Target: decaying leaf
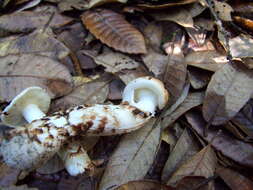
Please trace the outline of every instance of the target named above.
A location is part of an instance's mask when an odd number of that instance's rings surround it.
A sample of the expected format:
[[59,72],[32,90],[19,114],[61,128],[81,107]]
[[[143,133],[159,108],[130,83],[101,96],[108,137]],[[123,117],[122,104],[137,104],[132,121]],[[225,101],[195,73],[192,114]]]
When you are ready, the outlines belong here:
[[0,163],[0,190],[2,185],[2,187],[5,187],[10,186],[16,184],[17,180],[18,182],[18,177],[21,172],[21,171],[17,169],[11,168],[5,164],[4,163]]
[[165,113],[163,117],[162,123],[162,127],[165,128],[169,126],[174,122],[182,115],[186,112],[194,107],[198,106],[198,105],[202,104],[204,97],[204,93],[198,92],[194,92],[196,93],[190,93],[183,102],[183,103],[178,106],[178,108],[171,113]]
[[189,67],[188,68],[188,75],[191,86],[195,89],[199,89],[203,88],[208,85],[209,81],[211,77],[211,73],[207,71],[198,69],[199,68]]
[[114,190],[152,190],[156,189],[163,190],[175,190],[174,188],[164,185],[161,184],[157,182],[153,181],[143,180],[139,180],[141,181],[132,181],[122,185]]
[[64,169],[65,167],[63,162],[57,154],[54,155],[54,156],[41,167],[36,170],[38,173],[43,174],[52,174]]
[[240,111],[232,120],[232,122],[238,126],[242,131],[252,138],[253,138],[253,100],[251,99]]
[[216,167],[217,159],[215,153],[212,149],[210,145],[209,145],[205,147],[201,150],[201,151],[194,155],[194,156],[181,166],[179,168],[172,176],[169,180],[167,184],[175,186],[173,185],[177,184],[182,178],[189,176],[201,176],[206,178],[210,177],[214,175],[215,167]]
[[199,151],[199,147],[192,136],[185,128],[183,133],[178,140],[174,148],[171,152],[167,161],[164,167],[162,175],[162,179],[163,181],[167,181],[172,174],[178,167],[195,154]]
[[231,189],[232,190],[236,190],[240,189],[245,190],[249,190],[253,189],[253,182],[249,179],[235,171],[231,169],[222,167],[219,167],[216,172],[218,173],[218,174],[225,182]]
[[56,61],[45,56],[27,54],[19,55],[11,55],[4,57],[0,58],[1,62],[0,67],[0,99],[6,101],[10,101],[18,94],[23,90],[28,87],[35,86],[39,86],[46,89],[52,98],[62,96],[68,93],[72,90],[72,79],[70,74],[67,68],[63,65]]
[[206,181],[206,178],[205,177],[195,176],[187,176],[180,180],[176,188],[176,190],[186,190],[195,189],[208,190],[213,189],[208,186],[208,184],[204,184],[202,183]]
[[[230,135],[224,132],[221,132],[217,137],[218,131],[218,130],[212,127],[207,131],[207,136],[204,135],[204,131],[206,124],[205,120],[203,118],[199,112],[189,112],[185,115],[187,119],[187,120],[191,125],[194,130],[203,138],[210,143],[211,141],[212,146],[217,150],[223,154],[225,156],[238,163],[247,167],[253,168],[253,147],[250,143],[246,143],[242,141],[238,140]],[[213,141],[211,140],[215,137]]]
[[220,2],[216,0],[212,0],[213,3],[214,1],[214,5],[213,5],[214,10],[221,20],[226,21],[232,21],[231,14],[232,11],[233,13],[233,9],[228,3],[224,2]]
[[[8,15],[4,15],[0,17],[0,36],[2,37],[7,35],[10,33],[24,33],[30,32],[39,27],[43,27],[48,22],[50,17],[53,13],[51,11],[35,12],[27,11],[23,11],[21,12],[13,13]],[[68,17],[55,13],[55,14],[50,23],[49,22],[49,27],[56,28],[66,24],[70,22],[72,19]]]
[[[139,63],[133,59],[128,56],[118,52],[108,51],[110,52],[105,52],[97,56],[93,56],[87,53],[86,54],[90,56],[94,59],[95,63],[99,65],[103,65],[105,67],[105,71],[111,73],[115,73],[120,71],[124,69],[133,69],[138,67],[139,65]],[[83,53],[85,53],[84,50]]]
[[73,91],[67,95],[53,102],[51,111],[57,111],[61,109],[65,110],[67,108],[83,104],[90,104],[103,103],[106,99],[109,91],[108,87],[110,79],[105,77],[101,79],[89,82],[84,82],[80,83],[79,80],[74,80],[75,85],[74,83]]
[[93,35],[107,45],[117,50],[127,53],[137,54],[141,54],[146,53],[146,48],[144,39],[142,34],[123,18],[123,16],[110,10],[102,9],[98,9],[92,11],[90,10],[85,12],[81,17],[83,22]]
[[216,51],[200,51],[198,52],[193,52],[188,54],[185,58],[185,62],[186,64],[206,70],[210,71],[214,71],[214,72],[221,68],[224,64],[228,62],[226,58],[226,56],[222,55]]
[[216,71],[212,77],[210,82],[208,85],[203,105],[203,115],[206,121],[211,123],[214,125],[219,125],[224,123],[234,117],[250,98],[253,91],[252,87],[253,81],[253,71],[248,69],[242,64],[239,62],[232,62],[234,63],[224,65],[220,70]]
[[139,180],[143,178],[147,172],[151,165],[154,159],[160,140],[160,129],[161,131],[160,125],[154,126],[155,120],[153,119],[141,129],[129,134],[126,134],[120,142],[110,159],[101,181],[100,184],[99,189],[102,190],[109,188],[114,188],[129,181],[134,180]]
[[32,33],[28,35],[22,36],[13,36],[0,39],[0,56],[4,56],[12,54],[16,54],[31,53],[49,56],[55,58],[61,59],[65,57],[69,54],[69,49],[62,43],[56,39],[50,36],[46,33],[41,30]]

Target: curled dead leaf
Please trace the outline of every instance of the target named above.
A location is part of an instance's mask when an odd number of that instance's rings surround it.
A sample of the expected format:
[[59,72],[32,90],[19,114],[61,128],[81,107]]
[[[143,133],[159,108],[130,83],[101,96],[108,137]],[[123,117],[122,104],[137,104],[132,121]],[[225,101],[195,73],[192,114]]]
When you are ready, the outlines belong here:
[[146,53],[146,48],[144,38],[142,34],[135,28],[123,18],[123,16],[110,10],[102,9],[97,9],[92,11],[90,10],[85,12],[81,17],[82,21],[92,34],[97,38],[107,45],[117,50],[127,53],[137,54],[141,54]]

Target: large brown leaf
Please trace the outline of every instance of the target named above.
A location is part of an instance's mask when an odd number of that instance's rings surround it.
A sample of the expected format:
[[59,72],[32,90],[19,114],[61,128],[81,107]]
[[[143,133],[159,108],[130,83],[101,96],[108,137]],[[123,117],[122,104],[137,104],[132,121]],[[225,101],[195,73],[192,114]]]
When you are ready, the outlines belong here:
[[232,190],[240,190],[238,189],[247,190],[252,190],[253,188],[253,182],[249,179],[235,171],[231,169],[227,168],[219,167],[216,172],[219,174],[219,175],[226,183],[231,189]]
[[230,63],[232,64],[227,64],[215,73],[212,77],[207,89],[203,105],[203,115],[206,121],[214,125],[218,125],[222,124],[226,122],[236,115],[239,111],[246,103],[249,100],[253,90],[252,86],[253,82],[253,71],[248,69],[244,65],[237,62]]
[[83,22],[93,35],[107,45],[117,50],[128,53],[137,54],[142,53],[146,53],[146,48],[144,39],[142,34],[123,18],[123,16],[110,10],[102,9],[98,9],[93,11],[90,10],[85,12],[81,17]]
[[160,140],[160,133],[161,129],[159,123],[157,126],[153,126],[155,121],[153,118],[148,124],[139,130],[130,134],[125,135],[114,152],[110,159],[102,179],[100,183],[99,189],[102,190],[106,189],[110,187],[116,187],[129,181],[142,179],[145,175],[150,167],[154,159]]
[[[230,136],[228,133],[222,132],[217,136],[218,131],[214,128],[210,128],[207,132],[207,136],[204,135],[204,131],[206,123],[200,113],[188,112],[186,115],[187,120],[191,125],[194,130],[203,138],[210,143],[210,141],[213,147],[224,155],[233,160],[244,166],[248,167],[253,168],[253,147],[250,143],[246,143],[235,138]],[[215,137],[213,141],[211,140]]]
[[182,178],[189,176],[202,176],[206,178],[210,177],[214,175],[215,167],[216,167],[217,159],[215,153],[212,149],[210,145],[209,145],[205,147],[202,150],[196,154],[179,168],[172,176],[169,180],[168,183],[170,185],[174,185],[178,183]]
[[10,55],[5,57],[1,57],[0,60],[1,64],[0,65],[0,99],[7,101],[11,100],[18,94],[23,90],[28,87],[35,86],[39,86],[46,89],[50,94],[52,98],[61,96],[69,93],[72,88],[72,79],[70,74],[67,68],[59,62],[49,58],[49,57],[37,55],[25,54],[20,56],[16,55]]

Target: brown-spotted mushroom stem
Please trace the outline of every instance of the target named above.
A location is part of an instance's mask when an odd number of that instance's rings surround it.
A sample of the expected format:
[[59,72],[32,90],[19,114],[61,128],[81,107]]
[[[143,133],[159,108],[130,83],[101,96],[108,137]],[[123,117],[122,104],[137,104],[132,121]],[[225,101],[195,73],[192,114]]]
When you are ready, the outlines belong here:
[[46,91],[39,87],[29,87],[24,90],[14,98],[8,106],[4,109],[2,115],[1,113],[1,118],[2,122],[10,126],[15,127],[23,125],[25,125],[27,122],[30,123],[35,120],[44,117],[49,108],[51,100],[49,95],[46,92]]
[[[57,112],[49,117],[44,117],[38,120],[36,120],[24,127],[21,127],[10,131],[8,138],[4,139],[1,145],[0,150],[4,160],[8,165],[17,168],[30,170],[37,167],[52,157],[67,140],[71,137],[77,136],[85,134],[90,135],[110,135],[126,133],[138,129],[146,123],[152,117],[153,113],[147,110],[148,112],[142,110],[134,106],[128,104],[125,102],[120,105],[95,105],[91,107],[79,106],[72,109],[69,109],[64,112]],[[147,80],[153,80],[148,77]],[[140,99],[135,101],[141,101]]]
[[[44,114],[48,111],[50,104],[51,100],[49,94],[47,94],[45,90],[39,87],[29,87],[24,90],[14,98],[10,104],[6,107],[1,115],[1,118],[4,123],[13,127],[15,127],[26,124],[27,122],[30,123],[35,120],[40,119],[46,115]],[[77,148],[77,142],[69,142],[68,146],[70,150],[63,148],[60,155],[58,151],[60,157],[63,161],[65,163],[65,167],[71,176],[73,174],[77,175],[83,173],[86,169],[90,170],[92,167],[91,161],[88,156],[86,151],[80,145]],[[78,152],[78,154],[71,154],[71,157],[62,155],[68,155],[72,151],[73,153],[74,149],[83,150]],[[72,159],[70,161],[65,159]],[[66,151],[66,153],[63,152]]]

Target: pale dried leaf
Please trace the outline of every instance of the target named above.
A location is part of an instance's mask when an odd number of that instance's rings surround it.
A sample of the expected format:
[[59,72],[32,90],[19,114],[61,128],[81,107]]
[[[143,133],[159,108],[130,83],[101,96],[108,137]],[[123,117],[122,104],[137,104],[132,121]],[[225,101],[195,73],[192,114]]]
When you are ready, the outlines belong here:
[[185,58],[185,62],[186,64],[206,70],[211,71],[216,71],[226,64],[228,62],[226,58],[226,56],[224,56],[215,51],[200,51],[198,52],[193,52],[188,54]]
[[233,9],[228,3],[224,2],[220,2],[216,0],[212,0],[213,3],[214,1],[214,10],[220,19],[224,21],[232,21],[231,14],[232,11],[233,13]]
[[172,185],[176,185],[183,177],[190,176],[202,176],[206,178],[210,177],[214,175],[215,167],[216,167],[217,159],[215,153],[212,149],[210,145],[204,148],[190,159],[182,165],[179,168],[172,176],[169,180],[167,184]]
[[162,9],[166,8],[171,7],[182,5],[185,5],[193,3],[197,1],[198,0],[184,0],[180,1],[174,1],[163,4],[155,5],[157,4],[152,5],[154,4],[138,4],[137,6],[144,9]]
[[51,111],[56,111],[60,109],[64,110],[70,107],[71,107],[83,104],[89,104],[104,103],[107,97],[109,90],[108,86],[109,84],[110,78],[105,78],[105,77],[91,82],[85,83],[87,82],[83,83],[80,84],[80,79],[74,81],[75,85],[74,83],[73,91],[67,95],[53,102]]
[[183,8],[178,8],[169,11],[156,13],[151,14],[156,20],[161,21],[172,21],[182,26],[187,27],[193,27],[193,21],[192,16],[189,11]]
[[143,178],[147,172],[151,165],[155,157],[156,152],[159,145],[160,139],[160,133],[161,129],[159,124],[153,127],[154,122],[155,124],[155,119],[153,119],[139,130],[136,131],[130,134],[125,135],[121,140],[118,146],[111,157],[108,164],[100,183],[99,189],[102,190],[120,185],[132,180],[138,180]]
[[214,125],[218,125],[222,124],[226,122],[236,115],[242,107],[246,104],[250,97],[253,92],[252,86],[253,82],[253,71],[248,69],[242,64],[237,62],[232,62],[234,63],[224,65],[220,70],[216,71],[212,77],[210,82],[208,85],[203,105],[203,115],[206,121],[211,123]]
[[46,89],[52,98],[62,96],[70,92],[72,88],[72,79],[70,74],[67,68],[59,62],[48,57],[37,55],[25,54],[20,56],[16,55],[11,55],[4,57],[0,58],[1,62],[0,67],[0,99],[6,101],[10,101],[18,94],[23,90],[28,87],[35,86],[39,86]]
[[180,104],[178,108],[173,112],[169,114],[165,114],[163,117],[162,123],[162,127],[165,128],[169,126],[174,122],[182,115],[189,110],[201,104],[202,104],[204,97],[204,93],[202,92],[197,92],[193,93],[190,93],[187,97],[182,104]]
[[187,160],[199,151],[199,147],[195,141],[194,140],[194,139],[189,132],[188,132],[186,128],[183,133],[178,140],[174,148],[170,154],[168,159],[163,169],[162,175],[162,179],[163,181],[167,181],[174,171]]
[[62,43],[56,39],[50,36],[46,33],[41,30],[39,30],[28,35],[22,36],[14,36],[0,39],[0,56],[6,56],[12,54],[16,54],[31,53],[49,56],[55,58],[61,59],[65,57],[69,54],[69,49]]
[[[133,59],[128,56],[121,53],[115,52],[109,51],[111,52],[106,52],[101,54],[97,56],[92,56],[93,60],[94,58],[95,63],[99,65],[103,65],[105,67],[105,71],[107,72],[114,73],[118,72],[124,69],[133,69],[138,67],[139,65],[139,63]],[[83,51],[83,53],[86,53],[87,55],[91,56],[91,55]]]

